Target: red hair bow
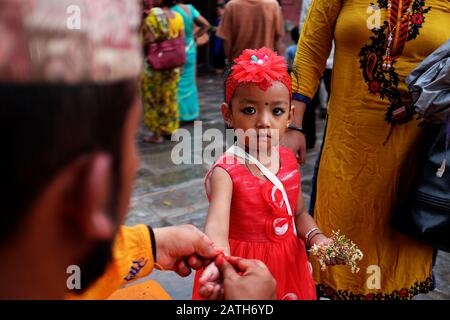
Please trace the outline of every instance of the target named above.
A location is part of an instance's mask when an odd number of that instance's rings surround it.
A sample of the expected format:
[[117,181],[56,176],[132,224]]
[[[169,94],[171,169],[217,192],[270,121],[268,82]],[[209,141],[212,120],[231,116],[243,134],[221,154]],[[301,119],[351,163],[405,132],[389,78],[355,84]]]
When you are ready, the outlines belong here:
[[278,81],[282,82],[289,90],[290,96],[292,92],[291,78],[287,70],[287,65],[285,59],[268,48],[264,47],[256,50],[248,49],[244,50],[240,56],[234,60],[235,64],[232,68],[232,71],[226,82],[226,102],[229,104],[238,85],[245,83],[253,83],[259,86],[264,91],[271,87],[273,82]]

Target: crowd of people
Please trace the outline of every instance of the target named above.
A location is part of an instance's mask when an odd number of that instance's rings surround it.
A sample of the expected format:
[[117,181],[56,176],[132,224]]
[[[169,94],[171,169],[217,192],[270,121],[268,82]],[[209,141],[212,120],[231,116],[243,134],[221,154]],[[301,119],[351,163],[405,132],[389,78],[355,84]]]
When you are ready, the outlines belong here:
[[181,1],[165,0],[155,2],[151,9],[147,0],[146,11],[142,25],[142,35],[143,47],[148,55],[149,45],[175,38],[183,38],[184,42],[179,43],[186,54],[186,60],[184,64],[170,68],[158,69],[146,60],[142,80],[142,92],[145,108],[145,122],[151,134],[145,137],[144,141],[152,143],[164,143],[164,136],[169,137],[178,129],[180,122],[190,122],[199,118],[199,108],[198,93],[196,81],[197,39],[202,37],[208,30],[210,26],[209,22],[191,5],[182,4]]
[[[244,49],[267,47],[281,53],[286,51],[285,55],[290,72],[292,70],[298,41],[311,1],[302,1],[299,26],[289,29],[293,44],[284,51],[284,42],[285,26],[281,7],[276,0],[233,1],[225,8],[225,0],[220,0],[217,4],[217,18],[212,25],[191,4],[186,5],[177,0],[151,1],[144,0],[144,19],[142,29],[143,47],[147,48],[150,44],[173,38],[184,37],[187,57],[186,63],[171,69],[155,70],[147,61],[142,78],[142,86],[145,108],[145,120],[149,133],[142,141],[152,143],[164,143],[164,137],[169,139],[181,123],[192,122],[199,119],[200,115],[196,78],[197,60],[197,42],[205,35],[211,33],[211,41],[213,65],[218,74],[223,74],[225,66],[234,60]],[[327,67],[323,75],[322,91],[318,90],[305,114],[305,123],[304,128],[307,139],[307,149],[313,149],[316,143],[315,109],[320,108],[322,118],[325,118],[327,102],[322,101],[329,98],[334,51],[332,51],[327,62]],[[177,13],[181,15],[183,22],[175,18]],[[160,9],[165,13],[156,18]]]
[[[126,285],[149,274],[155,269],[173,271],[184,277],[196,270],[193,299],[261,299],[314,300],[321,296],[333,299],[408,299],[434,289],[433,270],[436,249],[393,230],[389,219],[412,179],[425,139],[425,129],[403,110],[410,99],[404,79],[424,59],[450,38],[450,2],[437,0],[417,1],[379,0],[377,4],[385,23],[370,30],[367,25],[369,1],[312,0],[303,2],[303,17],[298,28],[291,29],[294,46],[284,50],[285,25],[280,4],[274,0],[233,0],[219,5],[220,18],[213,27],[192,5],[173,0],[138,1],[122,0],[0,1],[0,33],[4,42],[0,51],[0,117],[4,122],[0,129],[7,152],[0,162],[4,169],[0,222],[0,298],[106,299]],[[236,144],[219,158],[204,178],[209,205],[204,232],[190,226],[155,228],[145,225],[123,227],[139,159],[135,138],[142,117],[150,133],[143,140],[160,144],[184,123],[199,119],[196,61],[198,42],[211,28],[215,30],[214,43],[218,70],[229,64],[224,83],[225,98],[220,108],[226,126],[236,131]],[[305,164],[306,148],[314,146],[315,112],[321,80],[325,83],[329,97],[324,138],[314,172],[310,209],[304,207],[299,166]],[[307,248],[337,248],[333,234],[339,230],[355,243],[364,255],[359,265],[363,272],[355,273],[347,265],[355,262],[351,256],[328,256],[324,267],[314,255],[308,255]],[[68,2],[85,10],[88,21],[80,30],[67,29],[65,19]],[[67,288],[67,267],[74,265],[82,270],[80,287]],[[377,288],[366,285],[368,267],[377,266],[380,273]],[[168,296],[156,283],[148,296],[156,299]]]
[[266,46],[273,49],[282,50],[284,31],[284,26],[281,8],[275,0],[234,1],[225,7],[225,1],[219,1],[217,5],[217,20],[211,25],[192,4],[184,4],[180,1],[169,0],[155,1],[144,0],[144,20],[142,26],[142,38],[144,50],[148,53],[150,44],[166,41],[175,38],[185,38],[186,62],[182,65],[159,70],[146,60],[142,80],[142,93],[145,106],[145,123],[150,133],[142,140],[152,143],[164,143],[164,137],[169,138],[179,127],[180,123],[188,123],[199,119],[200,113],[197,84],[197,47],[203,36],[212,32],[213,63],[218,72],[223,72],[226,62],[233,61],[245,48],[258,48]]

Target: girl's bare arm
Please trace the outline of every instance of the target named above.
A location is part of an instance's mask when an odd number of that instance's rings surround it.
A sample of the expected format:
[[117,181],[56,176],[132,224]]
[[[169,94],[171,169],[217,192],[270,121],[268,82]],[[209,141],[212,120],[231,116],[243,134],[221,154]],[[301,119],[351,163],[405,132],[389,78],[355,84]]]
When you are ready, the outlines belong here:
[[196,31],[194,35],[195,39],[196,38],[200,37],[207,32],[210,27],[210,24],[207,19],[200,15],[194,20],[195,24],[199,27]]
[[[295,221],[298,234],[300,238],[305,240],[305,237],[308,232],[314,228],[317,228],[317,224],[315,222],[313,218],[304,208],[304,201],[301,189],[300,187],[297,204],[295,212]],[[318,243],[327,242],[328,238],[323,234],[319,234],[312,239],[311,244]]]
[[210,203],[205,228],[205,232],[208,236],[218,247],[222,247],[226,249],[225,253],[228,255],[230,254],[228,238],[229,230],[230,210],[233,186],[231,178],[225,170],[217,166],[212,173],[209,181],[208,192],[210,196]]

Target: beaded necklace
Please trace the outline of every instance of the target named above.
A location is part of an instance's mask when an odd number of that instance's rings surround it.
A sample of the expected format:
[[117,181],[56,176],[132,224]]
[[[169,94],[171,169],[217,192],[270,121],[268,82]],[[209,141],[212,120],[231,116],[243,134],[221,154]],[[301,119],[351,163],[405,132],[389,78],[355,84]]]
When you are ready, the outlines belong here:
[[[390,71],[394,61],[400,56],[403,50],[407,37],[408,30],[410,25],[410,17],[411,9],[410,7],[412,0],[396,1],[394,3],[395,14],[393,16],[392,11],[393,5],[392,0],[388,0],[387,9],[388,28],[386,37],[387,41],[386,46],[385,53],[383,57],[383,64],[382,64],[384,71]],[[392,53],[394,50],[393,46],[394,42],[394,36],[397,28],[396,41],[396,46],[397,50],[395,50],[396,53],[393,59]],[[408,9],[404,10],[405,6]],[[397,18],[400,14],[400,19]]]
[[426,0],[378,0],[378,7],[386,10],[386,19],[381,27],[372,29],[371,43],[366,44],[359,53],[361,69],[366,83],[371,94],[378,95],[383,99],[388,99],[390,103],[387,110],[385,120],[392,125],[400,124],[408,121],[412,119],[413,111],[403,99],[408,97],[403,97],[398,87],[400,81],[400,77],[396,70],[395,66],[397,61],[402,54],[406,43],[415,39],[419,36],[419,31],[425,21],[425,16],[432,8],[425,5]]

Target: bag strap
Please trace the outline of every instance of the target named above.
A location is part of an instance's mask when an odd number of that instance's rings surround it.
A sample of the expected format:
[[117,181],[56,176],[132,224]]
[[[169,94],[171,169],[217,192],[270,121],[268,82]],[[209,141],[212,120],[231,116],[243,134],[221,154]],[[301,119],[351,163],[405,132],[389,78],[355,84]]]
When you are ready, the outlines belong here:
[[274,174],[268,169],[263,165],[255,158],[236,145],[232,145],[226,152],[227,153],[235,155],[238,157],[248,161],[256,165],[258,168],[266,177],[277,189],[281,191],[283,198],[287,208],[288,214],[292,217],[293,223],[294,234],[297,235],[297,229],[296,231],[295,220],[291,208],[288,197],[283,184],[282,183],[275,174]]

